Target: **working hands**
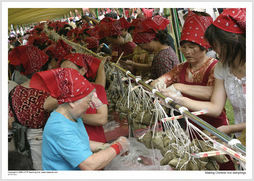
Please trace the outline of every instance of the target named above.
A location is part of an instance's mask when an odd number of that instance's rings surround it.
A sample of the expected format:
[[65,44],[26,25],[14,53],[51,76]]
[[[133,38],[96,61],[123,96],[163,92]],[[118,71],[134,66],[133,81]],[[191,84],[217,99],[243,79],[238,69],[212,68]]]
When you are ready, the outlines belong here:
[[97,96],[97,93],[95,92],[93,92],[93,95],[90,103],[90,107],[94,109],[94,108],[97,109],[101,106],[103,105],[103,104]]
[[163,89],[160,89],[160,91],[164,96],[169,97],[175,101],[176,103],[181,104],[181,97],[183,97],[180,91],[176,90],[173,85],[172,85],[168,87]]
[[130,144],[129,140],[125,137],[121,136],[122,137],[119,137],[116,141],[111,144],[112,145],[116,144],[117,146],[118,144],[119,150],[119,154],[122,155],[127,155],[129,150],[130,150]]

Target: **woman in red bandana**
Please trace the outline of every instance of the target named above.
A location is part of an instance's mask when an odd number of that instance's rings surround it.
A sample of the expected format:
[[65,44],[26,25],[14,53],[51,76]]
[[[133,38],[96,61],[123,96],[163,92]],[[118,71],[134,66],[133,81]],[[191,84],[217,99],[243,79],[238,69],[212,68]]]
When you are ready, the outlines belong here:
[[[218,61],[216,59],[208,57],[206,55],[209,45],[204,39],[204,34],[206,29],[212,22],[212,18],[209,16],[200,16],[190,11],[187,15],[183,28],[181,35],[180,49],[184,56],[186,60],[186,62],[180,64],[175,67],[169,72],[163,75],[154,81],[150,84],[161,90],[160,91],[165,94],[169,94],[170,90],[176,90],[181,92],[181,94],[178,91],[178,94],[195,100],[210,100],[211,95],[213,90],[214,82],[214,70],[215,66]],[[218,118],[201,115],[203,116],[198,116],[216,128],[223,125],[228,125],[228,121],[224,110]],[[192,122],[197,127],[202,130],[201,127]],[[181,125],[184,127],[186,125]]]
[[200,110],[204,108],[208,109],[210,115],[216,117],[221,113],[224,107],[227,96],[232,105],[235,118],[235,125],[220,126],[218,129],[226,134],[230,134],[234,133],[237,138],[239,137],[241,132],[246,128],[246,8],[230,8],[224,10],[222,14],[208,27],[205,33],[205,37],[209,42],[213,49],[218,53],[220,61],[216,66],[214,72],[215,79],[214,88],[211,97],[210,102],[206,102],[194,101],[185,97],[178,98],[179,103],[193,110]]
[[[93,141],[106,142],[106,135],[105,137],[103,126],[107,123],[108,113],[108,106],[107,108],[108,102],[106,92],[103,86],[99,84],[91,84],[95,87],[98,98],[101,102],[100,106],[97,107],[97,109],[93,108],[88,108],[86,112],[82,117],[84,124],[85,124],[86,130],[89,136],[89,139]],[[87,64],[84,62],[86,62],[88,57],[84,54],[74,53],[76,54],[69,55],[64,57],[63,61],[61,61],[59,66],[62,68],[72,68],[78,71],[79,71],[80,74],[84,76],[85,74],[89,75],[86,77],[89,77],[93,75],[91,73],[87,72],[88,68]],[[96,65],[92,66],[90,67],[96,67]]]
[[31,80],[30,86],[37,89],[50,92],[51,96],[57,99],[58,103],[58,108],[51,113],[44,130],[42,142],[42,158],[43,170],[98,170],[103,168],[119,154],[125,153],[129,148],[129,143],[128,139],[124,137],[120,137],[113,143],[111,145],[89,140],[87,133],[81,118],[85,111],[91,106],[97,106],[98,99],[94,96],[95,89],[77,70],[69,68],[57,68],[59,69],[50,70],[34,74]]
[[[42,134],[43,130],[42,130],[46,123],[47,118],[49,117],[49,113],[57,107],[57,103],[56,99],[52,98],[48,92],[38,90],[34,89],[29,86],[31,77],[35,72],[47,70],[48,69],[49,59],[47,55],[36,47],[31,45],[26,45],[17,47],[9,53],[9,58],[10,64],[20,67],[20,72],[28,78],[28,80],[20,85],[17,86],[12,90],[11,95],[12,106],[18,119],[20,123],[28,128],[27,137],[30,144],[31,154],[33,162],[33,165],[36,170],[42,170],[41,155]],[[14,120],[14,115],[9,106],[9,129],[13,128],[12,127],[12,123]]]
[[126,42],[124,41],[124,37],[120,34],[122,34],[121,30],[123,29],[123,25],[124,25],[121,20],[115,20],[111,19],[111,21],[102,23],[100,23],[99,33],[100,39],[106,38],[107,42],[110,43],[112,55],[111,53],[112,59],[113,61],[117,61],[118,59],[121,55],[123,53],[121,60],[132,59],[134,47],[136,46],[135,43],[131,42]]
[[220,61],[215,67],[214,73],[215,81],[213,90],[211,96],[210,101],[203,102],[194,100],[186,97],[180,97],[173,93],[172,92],[166,95],[172,98],[178,103],[185,106],[189,109],[196,111],[206,108],[209,110],[207,115],[216,117],[222,113],[225,105],[227,96],[232,105],[235,118],[235,125],[222,125],[216,128],[226,134],[231,135],[233,132],[237,138],[246,127],[246,9],[237,8],[225,9],[211,25],[207,28],[204,36],[209,42],[213,49],[218,53]]
[[130,61],[125,62],[138,70],[143,70],[150,71],[151,75],[149,76],[153,79],[156,79],[162,75],[168,72],[179,63],[176,55],[174,51],[171,46],[169,46],[170,43],[168,37],[168,33],[164,30],[169,22],[168,20],[160,16],[154,16],[156,17],[146,19],[139,22],[135,29],[133,36],[133,41],[140,47],[145,50],[149,52],[154,53],[154,56],[152,62],[151,61],[147,64],[143,64],[137,63]]

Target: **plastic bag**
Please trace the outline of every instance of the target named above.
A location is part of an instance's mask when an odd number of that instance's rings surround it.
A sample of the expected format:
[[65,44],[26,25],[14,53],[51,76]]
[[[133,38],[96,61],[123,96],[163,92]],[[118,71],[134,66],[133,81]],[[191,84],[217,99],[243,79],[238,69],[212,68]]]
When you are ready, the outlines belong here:
[[150,149],[146,148],[146,146],[139,142],[134,138],[129,138],[130,144],[130,151],[128,155],[126,156],[121,156],[119,155],[112,160],[104,169],[105,170],[172,170],[172,168],[168,165],[164,166],[160,166],[160,161],[163,157],[158,149]]

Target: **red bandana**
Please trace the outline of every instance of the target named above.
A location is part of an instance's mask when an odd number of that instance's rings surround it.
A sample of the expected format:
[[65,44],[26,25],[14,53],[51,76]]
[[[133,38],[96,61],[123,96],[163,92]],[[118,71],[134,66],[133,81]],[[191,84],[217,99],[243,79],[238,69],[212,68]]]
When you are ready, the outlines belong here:
[[25,75],[33,73],[40,70],[43,65],[48,61],[48,56],[42,51],[36,47],[31,45],[26,45],[22,46],[19,46],[15,48],[8,54],[8,58],[9,60],[11,65],[20,65],[22,64],[25,70],[25,72],[20,73],[24,75]]
[[41,90],[49,92],[54,99],[55,97],[58,101],[58,105],[66,102],[73,102],[83,98],[90,94],[94,89],[94,88],[91,83],[84,78],[77,70],[69,68],[56,68],[58,69],[54,69],[35,73],[32,78],[30,83],[30,87]]
[[146,19],[142,21],[143,26],[148,29],[149,28],[153,28],[155,30],[165,30],[166,26],[169,24],[169,20],[159,15],[156,15],[156,16],[149,18]]
[[50,55],[57,59],[61,59],[64,56],[70,53],[73,48],[62,40],[63,39],[59,39],[59,41],[55,44],[48,46],[45,50],[44,48],[44,52],[50,53],[48,54]]
[[131,23],[130,23],[123,17],[118,20],[119,21],[121,22],[121,25],[122,29],[126,29],[130,27]]
[[225,9],[217,18],[213,23],[213,25],[225,31],[233,33],[241,34],[246,32],[246,8],[228,8],[230,9]]
[[85,39],[85,43],[88,45],[86,45],[88,49],[97,48],[99,46],[99,42],[98,38],[94,37],[88,37]]
[[112,22],[99,24],[99,29],[98,27],[99,31],[98,29],[99,32],[98,34],[100,38],[100,39],[110,36],[116,35],[120,35],[121,33],[121,22],[119,21],[114,21]]
[[202,46],[207,49],[211,46],[204,40],[204,35],[205,31],[207,28],[213,21],[212,17],[203,16],[199,16],[194,13],[190,11],[187,15],[182,31],[181,35],[181,39],[180,41],[186,40],[187,41],[194,42]]
[[133,42],[137,44],[144,43],[149,43],[153,40],[155,39],[156,35],[156,31],[152,29],[150,29],[144,32],[134,32],[133,37]]
[[77,65],[81,67],[83,67],[87,70],[86,77],[88,78],[90,77],[95,78],[97,74],[98,69],[101,62],[101,60],[94,57],[93,56],[82,53],[71,53],[73,54],[69,54],[63,57],[64,60],[67,60],[72,62]]

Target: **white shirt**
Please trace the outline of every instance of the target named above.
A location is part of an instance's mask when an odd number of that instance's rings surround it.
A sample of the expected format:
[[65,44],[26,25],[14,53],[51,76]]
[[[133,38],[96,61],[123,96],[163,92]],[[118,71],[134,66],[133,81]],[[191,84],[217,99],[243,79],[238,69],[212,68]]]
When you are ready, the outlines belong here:
[[[246,77],[245,77],[240,80],[232,74],[230,72],[229,67],[225,68],[221,66],[223,65],[219,62],[218,64],[217,62],[214,72],[214,77],[217,79],[224,80],[224,85],[226,92],[228,98],[233,108],[235,120],[235,124],[245,123],[246,121]],[[235,133],[236,137],[240,137],[240,133]]]

